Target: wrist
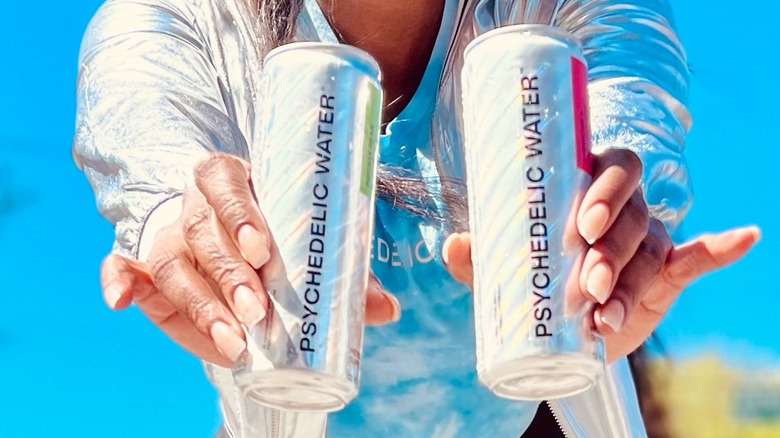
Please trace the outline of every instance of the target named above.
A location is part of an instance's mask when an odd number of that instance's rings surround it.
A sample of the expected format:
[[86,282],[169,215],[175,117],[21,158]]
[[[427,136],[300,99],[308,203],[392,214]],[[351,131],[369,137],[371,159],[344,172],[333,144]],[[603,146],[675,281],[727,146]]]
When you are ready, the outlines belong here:
[[169,198],[158,204],[149,212],[141,229],[137,253],[137,259],[142,262],[146,262],[153,246],[156,235],[162,229],[173,223],[180,217],[183,203],[183,198],[181,192]]

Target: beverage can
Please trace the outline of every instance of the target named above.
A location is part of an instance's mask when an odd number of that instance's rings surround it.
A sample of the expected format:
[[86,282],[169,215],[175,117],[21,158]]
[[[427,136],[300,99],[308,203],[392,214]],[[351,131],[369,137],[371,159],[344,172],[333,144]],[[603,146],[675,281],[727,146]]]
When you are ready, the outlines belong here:
[[469,214],[474,270],[474,303],[477,349],[477,369],[480,381],[499,396],[512,399],[545,400],[572,395],[592,387],[604,370],[603,344],[592,328],[592,305],[579,290],[578,276],[588,246],[577,231],[576,214],[592,175],[587,89],[587,67],[578,41],[565,31],[545,25],[516,25],[496,29],[477,38],[466,48],[462,73],[464,124]]
[[267,317],[254,327],[248,328],[248,354],[234,370],[236,383],[246,397],[263,405],[286,410],[327,412],[341,409],[356,396],[358,389],[365,309],[365,294],[370,268],[369,254],[373,225],[375,193],[375,179],[382,98],[378,64],[364,51],[346,45],[323,43],[293,43],[274,49],[265,57],[259,142],[252,150],[253,183],[254,189],[284,266],[265,266],[261,274],[272,302]]

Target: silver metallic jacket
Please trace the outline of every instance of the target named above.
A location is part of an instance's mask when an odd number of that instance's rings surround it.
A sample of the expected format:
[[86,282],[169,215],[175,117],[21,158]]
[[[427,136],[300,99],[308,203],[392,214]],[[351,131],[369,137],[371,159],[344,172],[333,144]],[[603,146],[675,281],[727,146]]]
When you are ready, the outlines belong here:
[[[73,152],[76,163],[83,170],[95,192],[99,211],[116,226],[115,252],[136,258],[149,214],[191,184],[194,164],[215,150],[249,159],[249,146],[257,142],[255,124],[263,51],[252,15],[241,0],[108,0],[91,21],[82,43],[78,81],[78,108]],[[447,39],[438,61],[434,87],[421,90],[432,94],[430,111],[420,115],[426,140],[418,149],[421,163],[428,159],[441,184],[464,179],[461,142],[459,72],[464,48],[474,37],[499,26],[516,23],[550,23],[574,33],[582,42],[589,67],[589,83],[594,151],[625,147],[638,153],[644,164],[643,190],[652,213],[672,229],[684,215],[692,197],[682,152],[684,137],[692,122],[685,106],[688,83],[688,72],[684,52],[674,32],[667,0],[448,0],[440,36]],[[581,395],[549,403],[568,436],[621,437],[645,435],[625,359],[615,362],[597,388]],[[367,410],[360,411],[362,424],[346,433],[343,426],[334,436],[360,436],[393,432],[393,436],[484,436],[492,430],[496,436],[519,436],[536,407],[496,407],[491,418],[476,411],[468,415],[455,399],[468,399],[459,395],[444,398],[441,405],[425,407],[440,424],[416,426],[412,418],[393,418],[393,405],[384,405],[381,421],[374,421]],[[282,413],[247,404],[236,391],[229,371],[206,363],[206,371],[220,393],[225,423],[224,436],[299,437],[323,436],[325,429],[325,416]],[[307,0],[298,22],[298,40],[328,40],[333,35],[314,0]],[[426,323],[441,333],[452,332],[452,346],[469,320],[419,312]],[[372,336],[380,344],[401,332],[367,333],[368,356],[363,368],[379,365],[382,349],[371,345]],[[404,293],[420,296],[437,296],[422,282],[409,282]],[[463,360],[450,359],[473,371],[473,353],[464,353]],[[371,403],[382,398],[365,391]],[[479,403],[479,409],[491,410],[490,402]],[[463,411],[459,417],[446,416],[455,409]],[[363,381],[376,383],[369,371]],[[410,345],[401,351],[412,354],[415,347]],[[488,425],[469,425],[490,418]],[[442,291],[453,287],[442,280]],[[506,412],[518,412],[517,417],[508,418]],[[423,345],[426,332],[417,335]],[[458,299],[468,295],[460,290]]]

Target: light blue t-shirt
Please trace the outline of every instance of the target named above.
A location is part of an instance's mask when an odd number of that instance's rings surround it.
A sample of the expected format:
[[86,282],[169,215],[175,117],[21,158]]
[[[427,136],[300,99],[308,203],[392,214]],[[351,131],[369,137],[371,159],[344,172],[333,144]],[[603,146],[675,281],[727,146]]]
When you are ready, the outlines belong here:
[[[444,267],[440,253],[446,234],[444,225],[438,221],[424,219],[379,199],[376,208],[375,230],[371,248],[372,270],[388,290],[396,295],[402,307],[402,318],[397,324],[366,328],[360,395],[342,411],[329,416],[328,437],[361,436],[436,437],[470,436],[519,437],[535,415],[537,404],[507,401],[496,397],[478,382],[476,374],[474,329],[471,294],[466,286],[455,281]],[[432,155],[431,121],[436,102],[445,58],[462,4],[456,0],[447,0],[441,26],[432,55],[420,85],[407,106],[387,127],[380,140],[380,163],[392,169],[403,169],[404,175],[425,180],[436,193],[439,179]],[[332,31],[323,21],[314,1],[307,1],[307,6],[322,41],[335,41]],[[436,199],[432,198],[430,207],[436,208]]]

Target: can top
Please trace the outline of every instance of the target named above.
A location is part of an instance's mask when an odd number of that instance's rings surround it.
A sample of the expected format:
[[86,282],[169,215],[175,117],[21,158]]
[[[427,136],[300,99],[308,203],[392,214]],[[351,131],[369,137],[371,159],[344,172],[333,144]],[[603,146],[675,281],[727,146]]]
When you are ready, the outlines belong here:
[[270,62],[272,58],[295,51],[311,51],[319,53],[326,53],[351,62],[357,64],[357,67],[378,80],[380,80],[381,72],[377,61],[367,52],[356,47],[344,44],[319,42],[294,42],[277,47],[270,51],[264,58],[264,65]]
[[501,27],[487,32],[476,38],[467,45],[464,54],[468,53],[486,40],[493,36],[512,33],[520,33],[530,37],[547,37],[561,42],[581,53],[582,49],[581,43],[574,35],[567,31],[551,25],[537,24],[519,24]]

